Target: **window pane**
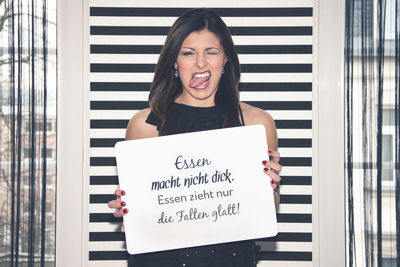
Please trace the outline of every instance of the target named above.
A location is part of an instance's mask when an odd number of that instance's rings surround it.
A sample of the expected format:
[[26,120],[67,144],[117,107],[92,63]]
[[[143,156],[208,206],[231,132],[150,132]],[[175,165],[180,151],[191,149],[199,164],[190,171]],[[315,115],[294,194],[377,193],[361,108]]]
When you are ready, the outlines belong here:
[[393,136],[391,135],[382,135],[382,158],[383,162],[392,162],[393,160]]
[[[11,260],[15,261],[13,266],[28,266],[28,258],[34,261],[33,266],[54,266],[55,252],[55,210],[56,190],[55,186],[56,160],[56,66],[56,7],[57,1],[51,0],[19,1],[5,0],[0,2],[0,13],[1,17],[0,34],[0,167],[0,267],[11,266]],[[40,254],[43,246],[45,253],[44,257]],[[43,180],[48,184],[43,189]],[[42,217],[42,210],[46,215]]]
[[386,126],[394,126],[395,124],[395,110],[393,109],[383,109],[383,115],[382,113],[383,119],[383,125]]

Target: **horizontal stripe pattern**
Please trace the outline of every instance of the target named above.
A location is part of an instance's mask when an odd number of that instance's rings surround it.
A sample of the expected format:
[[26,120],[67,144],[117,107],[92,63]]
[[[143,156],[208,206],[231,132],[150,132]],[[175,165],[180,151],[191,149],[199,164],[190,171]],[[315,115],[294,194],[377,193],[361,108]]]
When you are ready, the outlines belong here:
[[[90,185],[117,185],[118,183],[118,177],[113,175],[108,175],[110,176],[104,175],[94,175],[90,176]],[[280,184],[283,185],[311,185],[311,176],[283,176],[281,175],[282,180]]]
[[[312,149],[310,148],[288,148],[280,147],[280,153],[281,157],[311,157],[312,155]],[[89,153],[90,157],[113,157],[115,156],[115,152],[114,147],[103,147],[95,148],[97,147],[94,147],[90,148]]]
[[[312,63],[312,55],[310,54],[244,54],[238,55],[239,59],[242,64],[261,63],[265,64],[294,63]],[[112,63],[127,63],[150,64],[156,64],[158,60],[159,54],[91,54],[89,58],[91,63],[101,63],[105,62]],[[246,36],[242,39],[251,40],[252,36]],[[108,41],[116,36],[108,36],[107,41],[108,44],[110,42]],[[114,43],[120,44],[119,39]],[[128,39],[129,44],[134,43]],[[130,37],[124,37],[123,40],[125,40]],[[149,40],[141,38],[140,40]],[[281,37],[276,39],[280,39]]]
[[[289,27],[228,27],[232,35],[240,36],[241,35],[264,35],[262,36],[269,35],[285,36],[288,35],[312,35],[312,27],[308,26],[304,27],[294,26]],[[145,34],[154,35],[167,35],[170,27],[159,27],[143,26],[139,27],[135,26],[90,26],[90,34],[93,35],[147,35]]]
[[[304,7],[309,8],[313,6],[313,0],[285,0],[284,2],[280,1],[271,0],[257,1],[242,1],[238,0],[226,1],[221,2],[210,0],[203,0],[200,5],[206,6],[210,8],[260,8],[264,7],[283,8],[281,7],[290,8],[299,8]],[[197,2],[189,1],[182,7],[182,0],[169,0],[168,2],[159,0],[152,0],[149,4],[149,2],[128,1],[124,0],[89,0],[91,7],[121,7],[125,8],[129,7],[142,8],[149,8],[150,5],[158,9],[161,8],[198,8],[200,4]],[[180,15],[180,13],[176,15]]]
[[[267,26],[295,26],[299,25],[308,26],[313,26],[313,17],[292,17],[288,16],[272,17],[263,16],[261,17],[222,17],[226,24],[230,26],[237,27],[243,27],[250,26],[254,27]],[[123,17],[94,16],[92,16],[89,22],[90,26],[128,26],[126,25],[143,26],[147,27],[149,26],[158,27],[168,25],[172,25],[177,18],[178,17],[145,16],[137,17],[127,16]],[[235,42],[238,41],[234,39]]]
[[[292,204],[280,203],[279,209],[279,213],[291,214],[296,213],[300,213],[311,214],[312,212],[312,204],[301,204],[295,203],[297,204]],[[91,203],[89,211],[91,213],[108,213],[110,212],[110,208],[109,208],[107,203]],[[293,187],[294,190],[297,187]],[[284,188],[283,185],[282,188]]]
[[[304,249],[311,250],[311,247],[312,243],[308,242],[292,242],[266,241],[258,242],[262,250],[270,250],[273,246],[275,251],[304,251]],[[89,250],[98,251],[108,251],[111,249],[126,250],[126,245],[124,240],[122,241],[115,241],[111,242],[103,241],[98,241],[100,242],[94,241],[90,242]]]
[[[312,105],[311,101],[243,101],[251,105],[259,108],[265,110],[312,110]],[[145,101],[90,101],[90,110],[130,110],[134,109],[137,110],[143,109],[148,107],[148,103]]]
[[[236,49],[238,53],[243,54],[312,54],[312,45],[236,45]],[[113,45],[94,45],[90,45],[90,53],[95,54],[159,54],[161,51],[162,45],[121,45],[117,44]]]
[[[311,129],[311,120],[275,120],[276,127],[279,129]],[[127,127],[129,120],[91,120],[90,122],[90,126],[92,129],[105,128],[121,128],[125,129]]]
[[[227,5],[206,0],[205,5],[213,6],[229,27],[238,52],[242,71],[240,89],[240,97],[242,101],[267,111],[274,117],[277,129],[281,163],[284,167],[281,173],[281,203],[277,214],[279,234],[272,238],[258,240],[257,244],[261,247],[258,266],[311,266],[312,256],[312,84],[313,58],[313,0],[265,1],[255,4],[250,1],[233,1]],[[139,110],[147,107],[148,92],[157,60],[169,28],[179,15],[195,6],[189,2],[183,7],[176,1],[165,2],[157,1],[152,5],[123,0],[91,0],[89,23],[89,103],[90,108],[89,189],[89,266],[125,266],[128,255],[125,250],[124,234],[120,232],[120,218],[113,217],[113,210],[108,209],[107,202],[115,198],[113,192],[118,186],[114,150],[115,143],[124,140],[125,130],[130,118]]]
[[[242,64],[241,67],[242,72],[263,73],[312,73],[312,64]],[[155,68],[155,64],[90,64],[90,71],[93,73],[97,72],[101,73],[126,72],[130,73],[133,72],[153,72]]]
[[[257,266],[258,267],[287,267],[294,263],[291,261],[284,261],[282,260],[278,261],[270,260],[268,261],[260,261]],[[88,267],[106,266],[110,266],[110,261],[105,261],[98,260],[94,261],[90,261],[88,265]],[[115,267],[124,267],[128,266],[126,260],[116,260],[112,261],[112,266]],[[300,262],[296,261],[296,267],[313,267],[313,265],[311,261],[306,261]]]
[[[281,170],[280,175],[285,176],[294,176],[292,175],[308,176],[312,175],[312,167],[302,166],[299,167],[295,166],[296,167],[288,166],[283,166],[285,167]],[[97,166],[93,167],[93,166],[89,168],[89,175],[117,175],[116,167],[112,166]]]
[[[312,261],[312,252],[304,252],[270,251],[261,251],[258,255],[258,260],[279,260],[283,259],[291,261]],[[129,255],[127,252],[122,250],[123,251],[89,251],[89,260],[113,260],[128,259]]]
[[[261,239],[258,241],[267,241],[288,242],[308,242],[312,241],[312,234],[310,233],[288,233],[280,232],[277,236],[270,238]],[[89,235],[89,241],[125,241],[125,234],[121,232],[117,232],[111,231],[113,232],[91,232]]]
[[[213,8],[219,16],[224,17],[267,17],[265,16],[274,17],[312,17],[312,7],[308,7],[304,8],[300,7],[290,8],[282,8],[278,7],[264,8],[256,7],[258,8]],[[90,9],[90,16],[104,16],[121,17],[128,16],[147,17],[145,16],[177,17],[189,10],[192,8],[153,8],[145,7],[141,8],[133,7],[135,8],[125,7],[122,8],[118,7],[98,7],[92,6]]]

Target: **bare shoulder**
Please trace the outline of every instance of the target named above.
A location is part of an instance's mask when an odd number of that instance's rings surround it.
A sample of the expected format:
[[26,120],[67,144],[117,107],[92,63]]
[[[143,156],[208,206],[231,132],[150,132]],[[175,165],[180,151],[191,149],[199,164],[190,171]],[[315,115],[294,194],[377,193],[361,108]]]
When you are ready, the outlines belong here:
[[158,135],[157,127],[153,125],[146,123],[146,120],[149,115],[151,111],[150,107],[145,109],[141,110],[134,115],[130,120],[126,130],[125,139],[127,140],[140,139],[159,136]]
[[275,125],[274,121],[271,115],[267,112],[261,109],[242,102],[240,102],[240,106],[243,112],[245,123],[247,125],[263,124],[266,126],[271,124]]
[[269,149],[276,150],[277,148],[277,135],[276,128],[274,120],[271,115],[267,112],[261,109],[245,103],[240,102],[240,106],[242,110],[245,123],[245,125],[250,125],[261,124],[265,126],[269,147]]

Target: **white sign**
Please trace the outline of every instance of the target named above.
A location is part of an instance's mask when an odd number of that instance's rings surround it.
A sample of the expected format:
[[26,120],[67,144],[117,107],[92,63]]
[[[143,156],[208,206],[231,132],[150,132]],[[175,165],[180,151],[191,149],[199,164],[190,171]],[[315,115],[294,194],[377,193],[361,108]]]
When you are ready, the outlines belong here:
[[124,217],[127,249],[130,254],[135,254],[204,245],[276,236],[277,232],[277,225],[273,194],[269,178],[263,171],[262,161],[267,159],[267,143],[264,125],[256,125],[198,132],[119,142],[115,145],[120,188],[127,192],[123,198],[129,211]]

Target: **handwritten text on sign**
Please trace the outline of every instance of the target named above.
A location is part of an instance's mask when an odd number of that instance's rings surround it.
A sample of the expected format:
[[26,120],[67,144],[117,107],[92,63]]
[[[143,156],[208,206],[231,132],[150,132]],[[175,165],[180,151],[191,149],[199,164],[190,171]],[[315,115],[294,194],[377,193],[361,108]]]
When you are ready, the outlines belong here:
[[121,142],[116,145],[116,153],[120,186],[127,193],[123,198],[130,212],[124,216],[125,229],[128,252],[133,254],[250,239],[272,236],[276,235],[277,229],[272,190],[269,184],[269,178],[263,173],[261,163],[267,156],[267,147],[264,126],[256,125],[153,138]]
[[[231,183],[235,180],[231,176],[228,168],[223,172],[217,170],[211,175],[199,171],[198,175],[183,178],[171,176],[170,179],[152,182],[151,190],[160,190],[170,188],[178,188],[182,186],[189,188],[196,185],[202,185],[210,183],[215,183],[224,182]],[[188,211],[180,210],[176,212],[176,217],[166,215],[164,211],[163,211],[157,223],[164,223],[179,222],[191,220],[196,220],[212,218],[214,222],[218,220],[219,217],[224,216],[235,215],[239,213],[239,209],[240,203],[234,203],[228,205],[225,210],[220,203],[213,212],[200,211],[196,208],[192,208]],[[212,191],[203,189],[203,191],[199,193],[195,192],[187,195],[173,196],[168,197],[163,195],[158,195],[158,205],[164,205],[192,201],[197,201],[207,199],[211,199],[232,196],[233,189]],[[205,158],[196,160],[192,159],[188,162],[182,155],[178,155],[174,164],[177,170],[187,169],[207,166],[211,165],[211,161]]]

